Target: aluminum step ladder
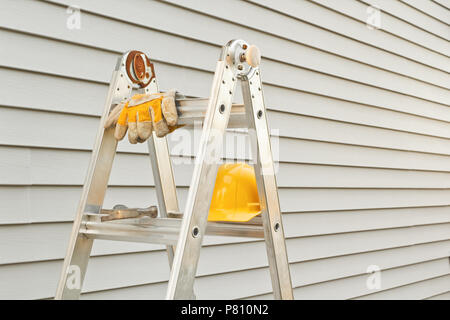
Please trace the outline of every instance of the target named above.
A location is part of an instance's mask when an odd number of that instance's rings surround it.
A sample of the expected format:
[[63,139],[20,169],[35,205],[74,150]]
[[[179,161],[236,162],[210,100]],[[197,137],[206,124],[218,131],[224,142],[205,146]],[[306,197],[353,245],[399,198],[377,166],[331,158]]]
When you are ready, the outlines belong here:
[[[120,57],[112,76],[89,167],[55,297],[57,299],[79,299],[94,239],[101,239],[162,244],[166,245],[171,269],[166,299],[194,299],[193,287],[204,234],[261,238],[265,238],[273,290],[275,299],[293,299],[292,287],[272,155],[259,65],[261,57],[257,47],[248,45],[244,40],[232,40],[223,47],[216,69],[209,99],[177,99],[179,124],[188,126],[197,121],[203,121],[202,134],[184,213],[180,213],[170,156],[166,137],[158,138],[154,133],[147,141],[159,207],[135,209],[118,206],[108,210],[102,208],[117,145],[114,135],[114,128],[105,129],[104,124],[113,106],[131,97],[134,88],[141,93],[154,93],[159,92],[153,65],[146,54],[139,51],[130,51]],[[227,127],[247,128],[250,136],[253,160],[262,214],[246,223],[208,222],[208,215],[222,149],[223,138]],[[238,80],[240,80],[244,99],[243,106],[232,102]]]

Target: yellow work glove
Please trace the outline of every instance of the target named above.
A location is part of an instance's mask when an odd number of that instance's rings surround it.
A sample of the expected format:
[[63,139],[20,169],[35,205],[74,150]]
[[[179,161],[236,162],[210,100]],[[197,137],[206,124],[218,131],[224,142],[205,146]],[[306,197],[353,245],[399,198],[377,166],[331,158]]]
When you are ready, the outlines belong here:
[[112,125],[116,124],[114,136],[118,140],[122,140],[128,129],[128,138],[131,144],[141,143],[147,140],[150,136],[153,129],[158,137],[162,137],[176,128],[178,118],[175,103],[175,90],[162,94],[138,94],[134,96],[128,101],[117,106],[110,114],[105,124],[105,128],[111,127]]

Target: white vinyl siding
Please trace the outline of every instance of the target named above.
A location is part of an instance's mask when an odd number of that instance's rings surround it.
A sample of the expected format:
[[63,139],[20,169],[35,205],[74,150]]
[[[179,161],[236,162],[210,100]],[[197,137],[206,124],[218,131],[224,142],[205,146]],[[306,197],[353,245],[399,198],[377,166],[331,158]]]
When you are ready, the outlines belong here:
[[[56,1],[24,0],[0,0],[0,299],[47,299],[54,295],[109,82],[117,57],[126,50],[137,49],[149,52],[162,90],[174,88],[189,96],[205,97],[209,94],[214,70],[222,45],[232,39],[241,38],[260,47],[263,56],[261,69],[270,127],[280,136],[272,138],[279,162],[277,178],[295,299],[449,299],[450,283],[450,41],[450,11],[446,2],[439,0],[326,0],[236,1],[66,0]],[[104,241],[95,241],[82,295],[82,299],[151,299],[164,298],[169,272],[164,246]],[[264,242],[254,239],[207,237],[201,255],[195,288],[198,299],[273,298]],[[133,206],[157,204],[146,145],[131,145],[124,140],[119,146],[105,201],[105,208],[120,203]],[[180,203],[185,205],[193,164],[177,164],[174,168]],[[366,27],[367,6],[376,4],[381,8],[381,30],[372,30]],[[68,5],[81,6],[81,30],[66,29]],[[367,269],[371,264],[381,267],[381,289],[367,289]],[[196,154],[191,151],[180,152],[173,149],[173,159],[188,159]],[[233,131],[226,135],[231,140],[243,133]],[[232,159],[235,155],[228,149],[224,158]],[[173,147],[176,131],[170,138]]]

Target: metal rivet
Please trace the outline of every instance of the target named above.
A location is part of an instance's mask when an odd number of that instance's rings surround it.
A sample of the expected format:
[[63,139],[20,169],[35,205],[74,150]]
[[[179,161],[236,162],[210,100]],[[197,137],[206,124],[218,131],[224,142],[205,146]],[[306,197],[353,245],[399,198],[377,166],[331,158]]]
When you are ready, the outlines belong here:
[[232,81],[235,81],[235,79],[236,78],[232,77]]
[[277,232],[278,232],[280,228],[280,224],[278,223],[277,222],[274,226],[274,231]]
[[263,114],[262,110],[259,110],[257,114],[258,119],[260,119],[261,118]]
[[232,93],[231,89],[229,92],[230,96]]
[[259,75],[259,72],[256,72],[256,75]]
[[226,83],[225,80],[222,80],[222,83],[225,84]]
[[225,109],[225,105],[223,104],[221,104],[219,108],[219,112],[222,113],[224,113]]
[[250,83],[251,86],[253,84],[251,80]]
[[261,91],[261,87],[258,87],[258,91]]
[[226,69],[228,69],[229,68],[227,64]]
[[119,89],[121,88],[117,88],[117,91],[121,90]]
[[196,238],[199,236],[200,232],[199,228],[196,226],[192,229],[192,235],[195,239]]
[[238,65],[237,69],[238,67],[238,70],[243,70],[243,66],[242,65]]
[[252,98],[254,98],[255,97],[252,93]]

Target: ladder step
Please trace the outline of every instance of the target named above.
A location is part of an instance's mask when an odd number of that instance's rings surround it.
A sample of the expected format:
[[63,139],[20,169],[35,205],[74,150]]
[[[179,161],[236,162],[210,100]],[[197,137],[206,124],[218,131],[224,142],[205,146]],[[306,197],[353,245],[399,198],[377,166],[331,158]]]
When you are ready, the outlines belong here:
[[231,236],[236,237],[264,238],[264,230],[262,225],[246,223],[235,223],[213,222],[208,222],[207,227],[206,234],[211,235]]
[[98,222],[90,221],[84,223],[79,232],[91,239],[97,239],[121,241],[151,243],[169,245],[174,245],[178,242],[179,227],[146,226],[125,224],[126,223],[106,222]]
[[[178,124],[181,125],[192,126],[195,122],[202,123],[205,117],[209,101],[209,99],[181,99],[177,101],[177,108],[179,115]],[[246,118],[245,107],[243,104],[233,104],[231,110],[229,121],[228,128],[248,128],[248,123]]]
[[158,211],[156,206],[152,206],[145,208],[129,208],[123,205],[117,205],[112,209],[102,209],[101,212],[102,218],[101,216],[101,221],[110,221],[124,219],[133,218],[137,218],[146,216],[150,217],[155,218],[157,217]]
[[[182,221],[181,219],[167,218],[151,218],[147,217],[145,218],[120,220],[104,222],[92,221],[84,222],[79,232],[91,239],[97,239],[123,241],[151,243],[170,245],[176,245]],[[264,238],[263,226],[258,224],[238,223],[208,222],[206,234],[213,235],[241,237]]]

